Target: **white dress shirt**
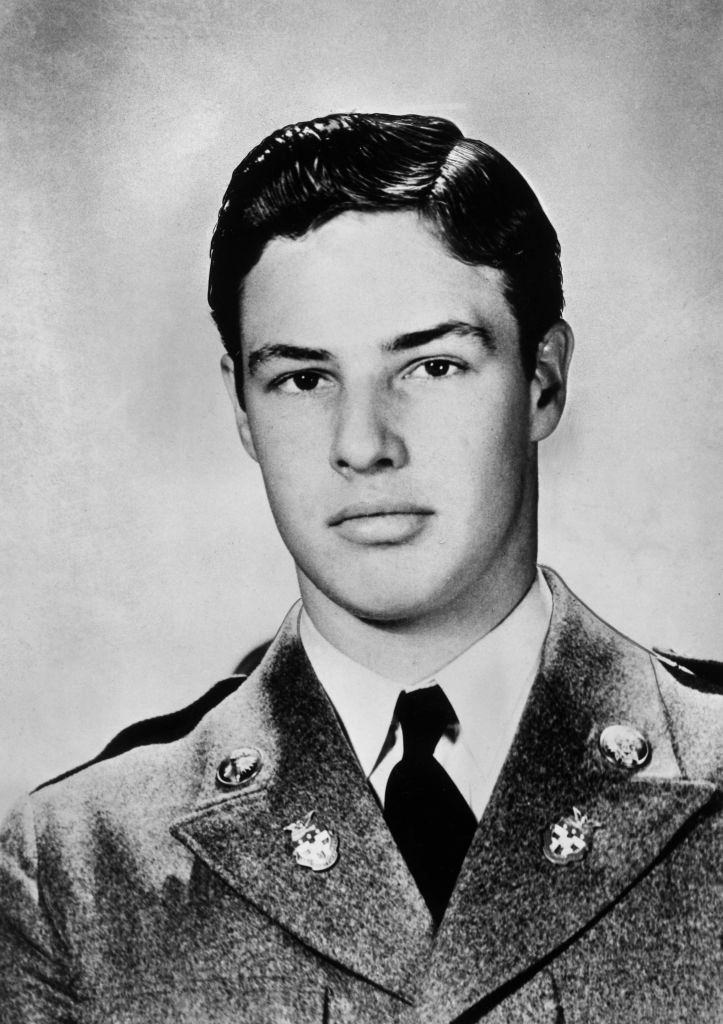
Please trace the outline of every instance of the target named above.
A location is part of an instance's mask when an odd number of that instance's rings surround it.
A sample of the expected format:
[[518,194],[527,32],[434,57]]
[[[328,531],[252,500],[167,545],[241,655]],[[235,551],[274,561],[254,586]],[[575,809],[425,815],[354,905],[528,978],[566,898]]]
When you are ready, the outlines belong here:
[[383,807],[387,781],[392,768],[401,760],[403,749],[402,731],[393,713],[400,692],[439,684],[453,708],[459,724],[446,732],[435,747],[434,756],[450,775],[479,821],[482,816],[511,744],[532,684],[539,667],[542,648],[551,617],[552,596],[540,569],[525,597],[501,623],[434,674],[414,684],[400,683],[382,676],[347,657],[322,636],[303,607],[299,619],[299,635],[312,666],[340,718],[359,763]]

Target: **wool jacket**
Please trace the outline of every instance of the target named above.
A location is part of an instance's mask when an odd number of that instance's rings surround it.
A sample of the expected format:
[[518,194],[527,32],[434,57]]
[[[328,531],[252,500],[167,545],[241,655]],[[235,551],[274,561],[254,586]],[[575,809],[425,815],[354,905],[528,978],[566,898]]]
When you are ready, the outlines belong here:
[[[7,819],[0,843],[0,1019],[7,1024],[116,1022],[126,1024],[343,1024],[446,1024],[478,1021],[541,1024],[700,1022],[720,1020],[721,849],[717,843],[721,751],[719,695],[655,667],[650,655],[597,618],[548,570],[554,608],[540,668],[510,752],[460,873],[444,918],[437,932],[328,700],[306,659],[292,622],[287,620],[258,668],[187,735],[170,743],[144,746],[96,764],[35,793]],[[338,861],[326,871],[312,871],[295,862],[286,826],[310,813],[338,839]],[[597,823],[584,859],[555,865],[542,853],[551,825],[575,809]],[[601,731],[610,724],[630,724],[646,736],[653,754],[638,772],[610,766],[597,746]],[[220,786],[216,771],[230,750],[258,749],[262,768],[244,786]]]

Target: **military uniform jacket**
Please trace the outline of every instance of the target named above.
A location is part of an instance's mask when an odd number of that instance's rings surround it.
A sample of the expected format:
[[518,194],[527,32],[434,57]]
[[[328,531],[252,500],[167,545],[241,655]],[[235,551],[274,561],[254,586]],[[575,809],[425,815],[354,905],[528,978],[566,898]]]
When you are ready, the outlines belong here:
[[[720,698],[655,669],[649,654],[602,623],[548,571],[555,604],[542,662],[506,763],[468,853],[442,924],[437,932],[321,686],[313,674],[291,622],[285,623],[258,669],[186,736],[169,744],[143,747],[84,770],[31,796],[5,823],[0,862],[0,1016],[4,1022],[143,1022],[147,1024],[311,1024],[440,1024],[477,1021],[555,1024],[712,1021],[720,1019],[720,847],[717,842],[716,742],[710,724]],[[338,861],[328,871],[312,872],[295,863],[284,826],[312,811],[339,839]],[[586,858],[573,864],[552,864],[541,852],[548,825],[574,808],[600,822]],[[603,727],[623,722],[634,726],[647,736],[653,756],[638,773],[614,768],[601,758],[597,742]],[[220,787],[216,770],[230,749],[257,748],[263,767],[247,785]]]

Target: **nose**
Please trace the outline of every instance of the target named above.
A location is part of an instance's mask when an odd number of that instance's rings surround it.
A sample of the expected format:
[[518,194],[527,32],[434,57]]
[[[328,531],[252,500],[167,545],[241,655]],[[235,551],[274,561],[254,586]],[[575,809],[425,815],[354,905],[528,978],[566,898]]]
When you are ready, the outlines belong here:
[[399,429],[399,424],[388,398],[372,386],[352,392],[346,389],[340,397],[330,455],[330,462],[333,468],[343,476],[347,477],[355,473],[368,473],[388,469],[401,468],[407,461],[407,451]]

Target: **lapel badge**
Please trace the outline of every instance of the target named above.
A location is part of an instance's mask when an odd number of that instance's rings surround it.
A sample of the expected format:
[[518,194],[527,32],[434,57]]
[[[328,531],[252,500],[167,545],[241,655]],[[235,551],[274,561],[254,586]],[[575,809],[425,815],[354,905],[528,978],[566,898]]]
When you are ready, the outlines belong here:
[[250,782],[258,773],[262,764],[261,752],[255,748],[237,748],[229,753],[218,766],[216,778],[219,785],[230,788],[242,787]]
[[543,853],[550,862],[557,865],[564,865],[578,862],[586,856],[592,844],[592,838],[594,830],[603,826],[600,822],[590,819],[573,806],[573,813],[562,817],[547,827],[543,834]]
[[644,735],[637,729],[631,726],[622,724],[616,724],[606,727],[601,733],[598,741],[601,754],[607,762],[615,767],[630,771],[634,771],[642,767],[648,762],[651,752],[650,744]]
[[324,827],[313,823],[316,812],[312,810],[306,816],[295,821],[285,827],[283,831],[289,833],[292,854],[297,864],[302,867],[308,868],[315,872],[319,872],[329,869],[338,861],[338,839],[335,834]]

